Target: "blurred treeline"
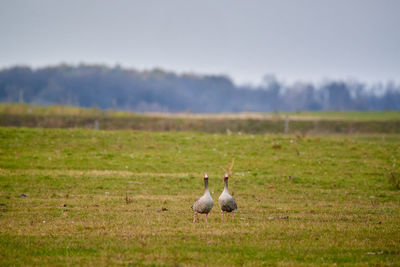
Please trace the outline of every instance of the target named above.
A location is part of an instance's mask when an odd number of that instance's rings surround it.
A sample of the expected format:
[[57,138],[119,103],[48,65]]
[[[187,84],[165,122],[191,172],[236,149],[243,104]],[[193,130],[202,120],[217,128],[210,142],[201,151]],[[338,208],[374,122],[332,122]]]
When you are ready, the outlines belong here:
[[124,69],[117,66],[112,68],[100,65],[83,65],[76,66],[63,65],[33,69],[29,67],[14,67],[0,70],[0,102],[21,102],[39,105],[66,105],[107,109],[131,110],[141,112],[149,111],[154,112],[180,112],[184,111],[197,112],[236,112],[247,111],[256,112],[317,110],[400,110],[400,86],[392,82],[384,84],[367,85],[359,82],[351,81],[328,81],[317,85],[310,83],[297,83],[290,85],[279,82],[272,76],[265,76],[263,84],[259,86],[246,85],[238,86],[233,83],[229,77],[214,75],[178,74],[158,69],[147,71],[140,71],[132,69]]

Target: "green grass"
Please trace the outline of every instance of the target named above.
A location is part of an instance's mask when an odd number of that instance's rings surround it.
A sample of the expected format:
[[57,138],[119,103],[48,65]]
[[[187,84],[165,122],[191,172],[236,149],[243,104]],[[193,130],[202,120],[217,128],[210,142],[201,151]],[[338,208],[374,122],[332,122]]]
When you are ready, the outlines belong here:
[[[244,119],[251,118],[264,119],[291,118],[295,120],[329,120],[352,121],[400,121],[400,111],[348,111],[344,112],[338,111],[319,111],[315,112],[303,111],[297,112],[282,112],[260,113],[249,112],[239,113],[205,114],[179,113],[144,113],[144,115],[160,117],[179,118],[183,117],[198,118],[221,118]],[[28,114],[32,114],[40,116],[56,115],[81,116],[105,116],[119,118],[135,118],[143,116],[143,114],[139,114],[127,111],[101,110],[97,108],[85,108],[66,106],[59,106],[55,105],[51,106],[38,106],[26,104],[8,103],[0,103],[0,114],[24,115]]]
[[251,134],[280,133],[286,133],[306,135],[311,134],[343,133],[347,134],[362,133],[383,133],[400,134],[400,111],[360,112],[328,112],[265,113],[198,114],[186,113],[148,113],[140,114],[120,111],[102,110],[95,108],[88,109],[84,108],[61,106],[53,106],[45,107],[22,104],[2,104],[0,106],[0,127],[10,126],[19,127],[62,128],[92,128],[106,130],[129,129],[143,131],[190,131],[214,133],[247,133]]
[[[296,266],[347,265],[400,265],[400,191],[390,182],[389,173],[399,172],[400,135],[341,135],[296,137],[291,135],[212,134],[188,132],[153,132],[10,128],[0,128],[0,265],[156,265],[210,265],[221,266],[244,265],[249,266],[272,265]],[[221,167],[229,164],[235,156],[234,174],[230,182],[230,190],[237,200],[239,209],[234,221],[221,222],[217,200],[223,188],[223,172]],[[199,223],[192,224],[191,204],[203,193],[203,172],[210,174],[210,187],[215,204],[206,226],[202,216]],[[19,197],[23,193],[29,197]]]

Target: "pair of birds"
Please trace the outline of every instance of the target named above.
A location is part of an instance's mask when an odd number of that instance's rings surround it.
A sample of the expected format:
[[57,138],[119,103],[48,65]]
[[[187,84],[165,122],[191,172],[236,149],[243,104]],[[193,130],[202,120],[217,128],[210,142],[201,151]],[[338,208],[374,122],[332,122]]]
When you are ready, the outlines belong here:
[[[209,191],[208,186],[208,175],[205,173],[204,178],[205,193],[199,198],[195,201],[192,207],[194,214],[193,222],[196,222],[198,212],[199,214],[205,214],[205,222],[207,223],[208,214],[212,209],[214,203]],[[224,212],[232,212],[232,219],[234,219],[234,214],[237,210],[237,205],[235,199],[229,194],[228,189],[228,183],[229,175],[225,173],[224,180],[224,189],[220,196],[218,200],[221,209],[222,221],[224,218]]]

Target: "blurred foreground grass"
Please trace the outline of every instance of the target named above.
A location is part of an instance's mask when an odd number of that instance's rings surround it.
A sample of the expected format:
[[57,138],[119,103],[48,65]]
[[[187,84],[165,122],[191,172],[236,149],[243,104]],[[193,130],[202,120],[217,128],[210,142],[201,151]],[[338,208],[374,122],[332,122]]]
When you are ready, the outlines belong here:
[[[303,137],[291,135],[212,134],[188,132],[153,132],[10,128],[0,128],[0,265],[213,265],[217,266],[302,265],[400,265],[400,191],[389,182],[389,173],[399,171],[400,135],[340,135]],[[235,156],[235,166],[230,188],[238,203],[239,211],[234,221],[221,222],[217,200],[223,188],[223,172],[221,167],[230,163]],[[210,187],[215,204],[206,226],[202,217],[199,223],[192,224],[191,204],[203,191],[202,175],[205,171],[210,174]]]

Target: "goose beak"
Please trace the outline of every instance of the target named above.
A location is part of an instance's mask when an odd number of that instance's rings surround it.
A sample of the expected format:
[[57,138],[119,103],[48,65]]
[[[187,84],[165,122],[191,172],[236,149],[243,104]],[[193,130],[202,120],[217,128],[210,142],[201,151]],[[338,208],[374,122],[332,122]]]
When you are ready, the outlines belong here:
[[208,179],[208,175],[207,172],[204,176],[204,179]]
[[224,179],[228,179],[229,177],[228,173],[227,175],[226,173],[224,176]]

